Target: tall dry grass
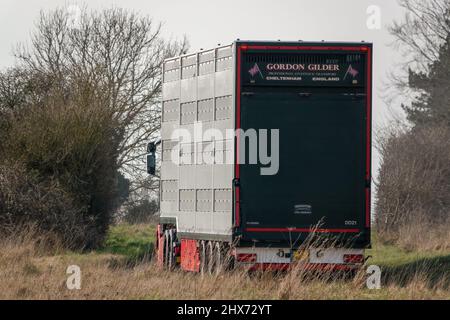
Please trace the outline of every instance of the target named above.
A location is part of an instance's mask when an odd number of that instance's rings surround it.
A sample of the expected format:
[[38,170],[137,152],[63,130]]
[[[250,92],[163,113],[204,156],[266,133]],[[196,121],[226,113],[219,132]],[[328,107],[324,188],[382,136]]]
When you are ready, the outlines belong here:
[[[407,281],[396,281],[395,277],[383,283],[381,290],[370,290],[365,287],[365,272],[360,272],[354,279],[346,280],[335,275],[321,273],[308,275],[300,266],[287,273],[279,274],[264,272],[252,274],[239,270],[212,275],[203,275],[188,273],[179,270],[171,272],[158,269],[155,264],[147,260],[130,262],[117,255],[90,253],[85,254],[65,253],[55,245],[51,248],[45,245],[44,237],[37,238],[30,232],[16,237],[1,240],[0,261],[0,299],[381,299],[450,299],[450,292],[444,278],[431,285],[425,273],[417,272],[409,277]],[[66,286],[67,276],[66,272],[68,265],[78,265],[81,269],[81,290],[69,290]]]
[[440,223],[433,223],[426,217],[421,217],[419,216],[414,218],[411,222],[400,226],[395,234],[389,233],[382,233],[381,235],[385,242],[391,242],[407,250],[432,251],[446,251],[450,250],[450,217]]
[[408,249],[420,249],[424,250],[437,249],[450,249],[450,130],[448,126],[444,125],[414,127],[413,129],[404,127],[402,123],[397,123],[384,130],[378,130],[377,144],[382,160],[377,184],[376,215],[376,225],[380,240],[387,240]]

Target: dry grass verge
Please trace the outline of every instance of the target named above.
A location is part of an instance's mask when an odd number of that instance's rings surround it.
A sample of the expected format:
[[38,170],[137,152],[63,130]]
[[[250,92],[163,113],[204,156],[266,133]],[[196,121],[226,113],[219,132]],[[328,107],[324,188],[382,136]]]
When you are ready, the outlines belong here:
[[[327,277],[304,277],[303,272],[294,271],[284,274],[263,273],[250,276],[245,272],[237,271],[214,276],[193,274],[180,271],[169,272],[159,270],[153,263],[146,260],[135,260],[134,264],[129,263],[129,257],[118,254],[92,252],[85,254],[57,252],[39,248],[32,237],[22,237],[18,240],[4,239],[1,244],[0,259],[0,299],[450,299],[449,274],[444,271],[450,264],[450,254],[420,259],[411,254],[407,255],[393,248],[389,251],[382,247],[371,250],[375,257],[372,263],[387,262],[382,268],[384,274],[381,290],[368,290],[365,285],[365,275],[362,271],[354,280],[334,279]],[[66,271],[68,266],[74,264],[80,266],[82,275],[81,290],[68,290],[66,286],[67,275]],[[390,258],[381,257],[381,253],[387,253]],[[403,260],[398,260],[399,254],[404,254]],[[441,259],[440,264],[432,259]],[[430,279],[431,274],[438,274]]]

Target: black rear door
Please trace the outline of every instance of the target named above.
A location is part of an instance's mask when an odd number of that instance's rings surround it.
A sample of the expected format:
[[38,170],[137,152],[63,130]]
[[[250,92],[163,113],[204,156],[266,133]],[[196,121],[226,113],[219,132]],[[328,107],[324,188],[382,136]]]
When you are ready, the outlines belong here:
[[[278,172],[273,175],[261,175],[261,165],[241,164],[241,199],[242,221],[248,231],[265,232],[265,237],[270,230],[278,231],[282,228],[309,229],[318,224],[321,229],[332,229],[338,231],[345,229],[357,229],[363,227],[365,170],[364,165],[365,152],[363,139],[364,125],[364,96],[341,93],[322,93],[278,92],[274,90],[243,95],[241,118],[243,129],[279,129],[279,159]],[[277,142],[270,140],[268,146]]]
[[[369,154],[370,133],[367,103],[369,94],[364,76],[366,62],[364,54],[349,56],[343,53],[324,54],[310,57],[302,53],[297,57],[289,52],[261,54],[249,51],[242,54],[241,83],[238,83],[240,126],[244,131],[266,129],[279,131],[278,171],[271,175],[262,175],[261,168],[275,165],[249,164],[249,139],[239,141],[238,146],[245,145],[246,162],[239,164],[238,188],[239,214],[239,227],[242,241],[251,243],[272,242],[294,245],[299,244],[314,230],[326,235],[337,235],[342,239],[351,239],[359,246],[365,246],[370,242],[367,218],[369,208],[370,182],[366,170],[370,170]],[[271,145],[277,141],[268,141],[267,145],[270,153]],[[270,160],[275,161],[277,157],[272,154]],[[259,134],[258,140],[266,137]]]

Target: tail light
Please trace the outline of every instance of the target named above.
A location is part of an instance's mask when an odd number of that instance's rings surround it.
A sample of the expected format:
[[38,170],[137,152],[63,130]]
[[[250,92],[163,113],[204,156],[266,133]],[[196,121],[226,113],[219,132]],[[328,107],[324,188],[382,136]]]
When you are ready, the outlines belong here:
[[241,254],[237,254],[236,259],[240,262],[256,262],[257,255],[255,254],[257,253],[248,254],[250,253],[239,253]]
[[364,256],[361,254],[344,254],[343,259],[345,264],[346,263],[352,264],[357,263],[362,263],[364,260]]

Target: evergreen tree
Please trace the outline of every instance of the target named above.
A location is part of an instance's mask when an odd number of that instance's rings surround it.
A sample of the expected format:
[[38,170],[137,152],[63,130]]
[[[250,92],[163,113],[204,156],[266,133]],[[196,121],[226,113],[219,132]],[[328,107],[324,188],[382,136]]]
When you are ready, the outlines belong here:
[[450,126],[450,34],[446,42],[441,48],[439,54],[439,58],[429,66],[429,71],[427,74],[422,72],[416,72],[409,69],[409,86],[414,89],[420,92],[419,97],[409,106],[401,105],[407,114],[408,119],[415,125],[422,125],[445,124]]

